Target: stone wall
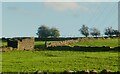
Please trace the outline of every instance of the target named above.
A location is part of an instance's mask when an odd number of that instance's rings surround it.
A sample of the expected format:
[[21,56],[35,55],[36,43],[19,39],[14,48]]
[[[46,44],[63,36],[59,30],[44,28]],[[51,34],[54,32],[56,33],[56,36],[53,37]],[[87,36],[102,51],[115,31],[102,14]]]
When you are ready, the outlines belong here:
[[62,72],[53,72],[39,71],[40,70],[33,72],[4,72],[0,73],[1,74],[120,74],[120,71],[115,71],[115,72],[108,70],[105,69],[99,72],[95,70],[84,70],[78,71],[66,70]]
[[79,42],[78,38],[77,40],[71,40],[59,41],[55,41],[48,44],[47,43],[47,47],[51,47],[58,46],[64,46],[74,43]]
[[28,38],[20,40],[18,42],[18,49],[21,50],[33,50],[34,48],[34,38]]
[[0,47],[0,52],[4,52],[11,51],[14,49],[11,47]]
[[8,47],[17,48],[17,50],[33,50],[34,48],[34,38],[30,37],[24,38],[26,37],[22,38],[17,38],[9,39],[7,42]]
[[[64,50],[62,51],[67,50],[78,51],[120,51],[119,48],[120,50],[120,47],[116,47],[112,48],[108,46],[100,46],[102,47],[96,46],[69,46],[69,44],[80,42],[85,42],[86,41],[87,42],[89,38],[85,38],[83,39],[72,40],[58,41],[54,41],[50,43],[47,43],[47,49],[52,50]],[[94,41],[94,38],[93,39]],[[99,39],[99,38],[98,37],[98,39]]]
[[93,52],[97,51],[95,52],[101,51],[120,51],[119,48],[120,50],[120,47],[117,47],[113,48],[102,46],[104,47],[93,47],[79,46],[73,46],[75,47],[67,46],[55,46],[53,47],[47,47],[48,50],[60,50],[67,51],[65,50],[74,51],[89,51]]

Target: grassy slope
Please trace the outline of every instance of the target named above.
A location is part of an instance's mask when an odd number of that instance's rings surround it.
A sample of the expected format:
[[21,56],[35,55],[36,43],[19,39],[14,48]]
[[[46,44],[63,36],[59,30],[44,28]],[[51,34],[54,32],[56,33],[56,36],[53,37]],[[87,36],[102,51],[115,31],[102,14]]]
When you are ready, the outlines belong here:
[[46,50],[48,51],[16,51],[4,52],[2,53],[3,61],[2,59],[3,63],[2,64],[3,68],[3,72],[9,72],[13,71],[11,72],[25,71],[29,71],[29,72],[38,70],[47,71],[47,70],[51,72],[55,71],[58,72],[63,71],[67,69],[67,70],[71,69],[69,70],[77,70],[75,71],[80,70],[87,69],[92,70],[90,69],[95,69],[99,71],[106,68],[111,70],[113,71],[117,71],[118,67],[118,52],[84,52],[68,51],[50,51]]
[[118,39],[116,38],[117,39],[113,38],[114,39],[94,39],[90,40],[92,39],[82,40],[79,42],[71,44],[71,46],[104,46],[117,47],[118,45]]

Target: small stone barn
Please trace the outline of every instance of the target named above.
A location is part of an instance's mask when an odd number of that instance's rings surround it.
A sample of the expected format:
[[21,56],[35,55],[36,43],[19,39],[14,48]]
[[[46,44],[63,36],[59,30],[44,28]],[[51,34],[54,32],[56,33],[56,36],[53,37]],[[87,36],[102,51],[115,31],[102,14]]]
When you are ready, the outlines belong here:
[[18,50],[33,50],[34,48],[34,38],[32,37],[20,37],[18,38],[14,38],[8,39],[7,43],[8,47],[16,48]]

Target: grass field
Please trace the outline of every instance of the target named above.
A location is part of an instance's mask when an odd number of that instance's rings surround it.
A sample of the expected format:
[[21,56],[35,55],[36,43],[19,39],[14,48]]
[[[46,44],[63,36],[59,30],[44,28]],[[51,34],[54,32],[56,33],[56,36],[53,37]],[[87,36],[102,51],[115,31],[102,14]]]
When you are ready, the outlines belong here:
[[[109,69],[113,71],[117,71],[118,69],[118,53],[120,53],[120,52],[91,52],[73,51],[57,51],[43,50],[41,51],[12,51],[0,53],[2,56],[2,68],[3,72],[32,72],[37,70],[53,72],[58,72],[66,70],[73,70],[77,71],[80,70],[84,70],[88,69],[89,70],[94,69],[98,71],[100,71],[104,69]],[[105,45],[107,46],[114,47],[118,46],[118,39],[108,39],[106,40],[89,40],[72,44],[70,45],[74,46],[78,45],[79,46],[101,46]],[[35,41],[35,47],[38,48],[44,49],[44,42]],[[6,46],[6,42],[1,43],[5,46]]]
[[88,70],[94,69],[98,71],[105,69],[109,69],[113,71],[117,71],[118,69],[118,52],[85,52],[69,51],[50,51],[46,50],[48,51],[17,51],[3,52],[2,55],[2,66],[3,72],[17,72],[21,71],[31,72],[38,70],[45,71],[54,72],[58,72],[66,70],[75,70],[75,71],[79,70],[83,70],[90,69]]
[[111,39],[113,38],[109,39],[90,39],[82,40],[79,42],[71,44],[71,46],[104,46],[117,47],[118,45],[118,39],[116,38]]

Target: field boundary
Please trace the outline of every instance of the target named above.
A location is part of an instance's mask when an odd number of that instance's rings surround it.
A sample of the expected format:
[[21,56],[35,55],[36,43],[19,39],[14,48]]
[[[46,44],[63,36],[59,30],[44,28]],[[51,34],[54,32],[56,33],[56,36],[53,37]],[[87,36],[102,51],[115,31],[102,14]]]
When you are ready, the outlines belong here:
[[106,46],[100,47],[92,47],[88,46],[90,47],[82,46],[73,46],[75,47],[67,46],[55,46],[53,47],[47,47],[48,50],[66,50],[77,51],[120,51],[119,48],[120,50],[120,47],[110,48],[112,47],[104,47]]
[[66,70],[63,72],[44,72],[40,71],[32,72],[4,72],[0,73],[1,74],[120,74],[120,71],[113,72],[109,70],[103,69],[105,70],[103,70],[99,72],[98,72],[95,70],[86,70],[78,71]]

